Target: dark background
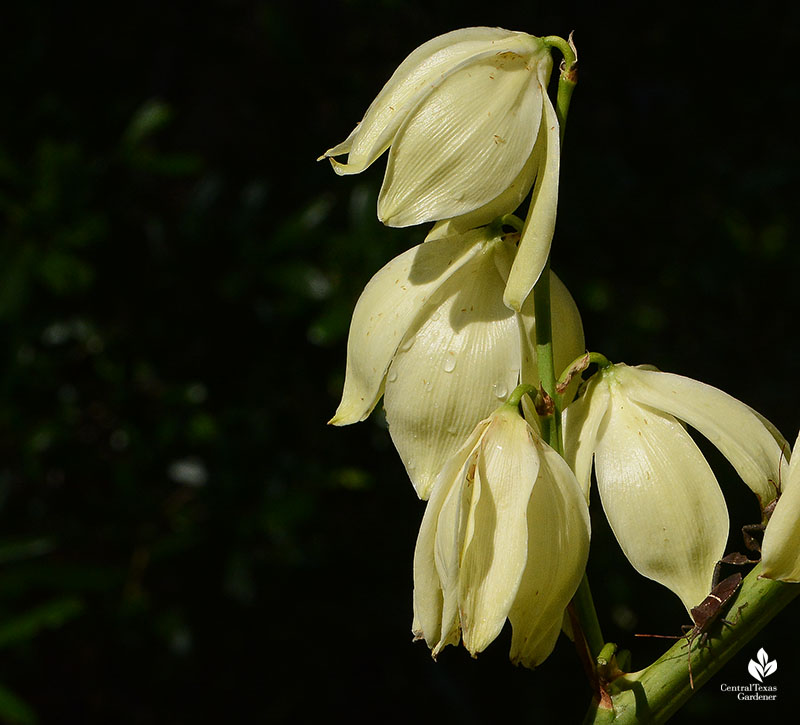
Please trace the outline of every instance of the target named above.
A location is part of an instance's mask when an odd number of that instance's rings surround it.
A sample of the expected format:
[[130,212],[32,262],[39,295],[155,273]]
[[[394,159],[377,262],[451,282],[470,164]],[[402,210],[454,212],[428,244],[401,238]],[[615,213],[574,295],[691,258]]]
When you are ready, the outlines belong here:
[[[582,68],[566,135],[554,266],[583,311],[588,346],[618,361],[653,364],[721,387],[767,415],[792,442],[797,431],[798,207],[798,6],[791,4],[496,3],[388,0],[94,4],[32,1],[5,6],[0,41],[4,59],[0,98],[0,677],[0,721],[24,723],[403,722],[493,723],[506,716],[541,722],[579,722],[590,696],[568,641],[535,673],[508,664],[508,631],[475,661],[452,647],[434,665],[423,643],[411,644],[411,558],[422,509],[391,446],[379,411],[358,427],[327,428],[342,387],[348,319],[363,284],[389,259],[423,238],[424,229],[384,230],[374,216],[384,161],[360,176],[341,179],[315,157],[346,136],[398,63],[421,42],[458,27],[492,24],[540,35],[575,33]],[[655,640],[633,642],[633,632],[676,632],[687,617],[676,597],[637,575],[620,555],[596,505],[589,574],[608,639],[634,649],[634,668],[644,667],[665,648]],[[772,679],[787,706],[800,672],[794,603],[696,696],[677,720],[775,721],[782,703],[745,705],[719,692],[719,683],[747,684],[746,663],[762,645],[780,665]],[[706,447],[732,509],[731,547],[740,548],[738,527],[758,517],[753,498],[715,451]]]

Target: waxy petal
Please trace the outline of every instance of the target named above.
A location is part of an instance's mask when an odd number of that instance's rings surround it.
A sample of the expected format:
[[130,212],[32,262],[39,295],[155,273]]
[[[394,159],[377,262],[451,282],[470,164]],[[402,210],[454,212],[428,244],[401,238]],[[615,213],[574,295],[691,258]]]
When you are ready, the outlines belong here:
[[475,488],[470,507],[460,573],[460,601],[462,633],[465,646],[473,655],[482,651],[501,631],[515,598],[526,563],[528,548],[528,529],[526,517],[520,513],[526,509],[539,471],[539,456],[533,442],[533,433],[523,418],[510,408],[501,410],[493,415],[482,439],[475,474]]
[[541,440],[536,440],[540,463],[539,474],[527,507],[527,561],[515,601],[509,613],[512,626],[511,661],[530,667],[536,667],[552,652],[561,627],[565,609],[577,589],[583,576],[589,551],[590,525],[588,508],[579,485],[563,458]]
[[539,169],[529,212],[522,233],[518,253],[510,274],[504,295],[505,304],[512,309],[519,310],[541,274],[548,257],[555,228],[560,164],[560,129],[555,110],[546,92],[547,80],[540,74],[544,113],[534,154],[539,161]]
[[420,498],[427,498],[434,481],[445,462],[459,447],[478,421],[488,416],[518,384],[520,371],[520,337],[518,317],[502,304],[503,281],[495,266],[495,245],[489,244],[450,276],[431,299],[418,325],[410,329],[390,366],[385,385],[385,407],[391,436]]
[[598,488],[606,516],[625,555],[639,573],[666,586],[678,595],[688,611],[708,595],[716,562],[723,556],[728,534],[728,517],[726,504],[713,473],[694,442],[682,426],[671,416],[638,404],[629,398],[623,385],[616,386],[612,378],[610,407],[598,436],[595,458]]
[[765,426],[762,418],[746,405],[724,392],[709,385],[675,374],[656,372],[625,366],[615,366],[616,376],[633,400],[673,415],[696,429],[718,448],[734,467],[741,478],[757,495],[763,508],[775,498],[777,482],[781,479],[780,466],[786,464],[782,449],[788,450],[788,444],[775,438],[773,434],[774,428]]
[[505,191],[496,198],[471,212],[454,218],[437,222],[426,237],[426,241],[465,232],[479,226],[487,224],[501,216],[512,212],[520,206],[529,192],[538,173],[539,161],[534,151],[529,158],[516,178]]
[[476,427],[464,444],[446,463],[437,479],[424,515],[417,541],[414,558],[414,618],[412,630],[416,638],[424,638],[431,649],[438,645],[437,651],[450,642],[455,623],[457,629],[458,572],[464,527],[459,520],[463,481],[471,474],[478,443],[488,423],[484,421]]
[[563,414],[563,427],[565,458],[582,488],[587,502],[589,498],[592,466],[597,445],[598,432],[608,412],[610,393],[608,386],[602,379],[602,375],[595,375],[588,382],[582,396],[567,406]]
[[357,302],[351,323],[348,344],[346,373],[342,400],[330,424],[345,425],[363,420],[370,414],[383,392],[384,380],[392,360],[411,327],[434,293],[452,274],[479,253],[485,240],[485,234],[478,231],[462,236],[438,240],[412,248],[390,262],[370,280]]
[[781,495],[776,505],[765,531],[762,546],[762,561],[763,567],[761,576],[772,579],[788,582],[800,582],[800,434],[794,446],[791,461],[781,481]]
[[390,151],[384,183],[378,201],[378,216],[386,225],[400,227],[467,214],[492,202],[512,186],[532,154],[542,110],[542,88],[535,75],[540,68],[548,71],[552,61],[531,64],[531,51],[541,46],[540,41],[528,37],[516,50],[490,51],[469,59],[448,73],[443,81],[424,97],[398,130]]
[[345,141],[329,150],[321,158],[349,154],[347,163],[341,163],[330,157],[334,170],[341,175],[360,173],[388,148],[411,109],[439,83],[448,71],[479,53],[492,49],[497,53],[508,46],[517,47],[520,39],[531,36],[498,28],[476,27],[453,31],[437,37],[421,45],[404,60],[369,107],[363,119]]

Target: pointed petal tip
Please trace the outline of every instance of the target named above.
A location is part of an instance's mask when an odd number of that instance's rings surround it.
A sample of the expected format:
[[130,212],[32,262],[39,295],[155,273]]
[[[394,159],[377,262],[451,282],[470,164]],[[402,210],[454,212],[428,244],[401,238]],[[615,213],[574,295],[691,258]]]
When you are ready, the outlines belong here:
[[348,425],[363,421],[367,417],[369,413],[360,416],[359,411],[353,409],[352,406],[346,406],[340,405],[331,419],[326,424],[339,427]]
[[518,295],[514,293],[509,294],[507,290],[503,297],[503,301],[506,307],[516,312],[521,312],[522,307],[524,300],[520,300]]

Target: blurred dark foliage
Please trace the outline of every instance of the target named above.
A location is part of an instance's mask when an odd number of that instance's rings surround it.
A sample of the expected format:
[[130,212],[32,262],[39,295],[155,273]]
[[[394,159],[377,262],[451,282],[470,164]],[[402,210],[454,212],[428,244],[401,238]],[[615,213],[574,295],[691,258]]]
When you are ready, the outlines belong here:
[[[205,3],[61,4],[33,0],[4,7],[0,135],[0,386],[0,720],[19,723],[380,722],[494,722],[506,715],[546,722],[579,722],[590,696],[567,640],[535,674],[507,663],[508,632],[476,661],[454,649],[432,664],[424,644],[410,644],[411,556],[422,511],[387,436],[380,412],[351,429],[325,428],[341,390],[349,315],[363,285],[389,258],[422,239],[425,231],[382,229],[373,213],[383,166],[342,180],[314,158],[346,135],[397,64],[422,41],[457,27],[486,24],[544,34],[576,33],[582,71],[567,130],[555,266],[584,313],[588,345],[615,360],[652,363],[721,387],[766,414],[793,440],[797,427],[798,214],[797,69],[800,11],[792,3],[651,5],[644,16],[627,3],[518,4],[387,0],[296,3],[242,0]],[[687,618],[676,598],[635,574],[621,556],[596,504],[590,576],[609,639],[635,649],[634,667],[643,667],[664,648],[655,641],[633,643],[633,632],[675,632]],[[720,694],[718,683],[745,683],[746,662],[761,645],[782,663],[774,679],[786,694],[800,671],[790,658],[799,637],[786,612],[689,703],[683,721],[703,721],[711,713],[744,720],[743,704]],[[739,547],[737,527],[754,519],[756,506],[721,457],[708,449],[732,509],[731,547]]]

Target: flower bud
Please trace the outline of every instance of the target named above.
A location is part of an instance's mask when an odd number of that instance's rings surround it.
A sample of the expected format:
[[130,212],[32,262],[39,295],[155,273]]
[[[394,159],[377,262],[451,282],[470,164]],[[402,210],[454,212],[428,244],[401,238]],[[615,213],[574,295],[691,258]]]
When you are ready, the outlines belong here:
[[510,406],[503,406],[477,426],[465,444],[448,460],[436,482],[422,522],[414,559],[414,635],[427,641],[435,657],[446,644],[458,644],[460,637],[472,655],[482,651],[499,633],[508,617],[512,625],[511,660],[534,668],[551,653],[561,627],[564,611],[581,580],[588,555],[590,532],[588,508],[577,481],[563,459],[543,441],[537,432]]

